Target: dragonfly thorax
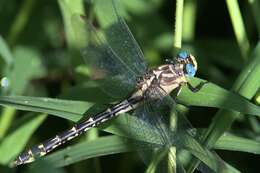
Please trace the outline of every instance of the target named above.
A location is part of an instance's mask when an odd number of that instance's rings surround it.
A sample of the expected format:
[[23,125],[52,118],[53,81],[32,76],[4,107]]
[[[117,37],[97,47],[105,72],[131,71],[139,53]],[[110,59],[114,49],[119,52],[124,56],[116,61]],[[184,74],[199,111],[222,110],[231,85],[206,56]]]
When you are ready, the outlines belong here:
[[[187,77],[193,77],[195,74],[197,70],[197,63],[195,57],[190,54],[184,51],[181,51],[177,56],[175,60],[170,62],[170,63],[163,65],[160,66],[148,72],[138,81],[137,85],[139,90],[133,95],[141,95],[145,97],[148,97],[156,99],[169,94],[174,90],[181,87],[182,85],[187,83]],[[158,94],[152,94],[154,93],[160,93]]]
[[[137,93],[141,94],[145,97],[148,97],[156,99],[169,94],[175,89],[187,82],[185,74],[183,69],[185,65],[181,64],[166,64],[160,66],[155,69],[152,70],[145,74],[142,78],[143,79],[138,82],[138,86],[139,90],[138,89]],[[155,96],[154,93],[158,93]]]
[[159,88],[163,90],[165,94],[169,94],[174,90],[187,82],[186,77],[184,71],[184,65],[182,64],[168,64],[158,67],[157,78],[159,82]]

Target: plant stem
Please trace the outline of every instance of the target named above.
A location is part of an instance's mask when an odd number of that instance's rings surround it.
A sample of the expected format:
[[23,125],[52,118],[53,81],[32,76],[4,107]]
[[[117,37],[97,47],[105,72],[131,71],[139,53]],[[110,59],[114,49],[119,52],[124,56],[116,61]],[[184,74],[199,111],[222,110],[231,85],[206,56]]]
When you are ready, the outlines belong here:
[[176,48],[181,48],[182,44],[181,46],[182,40],[182,33],[183,17],[183,5],[184,1],[182,0],[177,0],[176,2],[176,6],[175,23],[174,43],[173,47]]
[[183,19],[183,40],[188,41],[192,41],[194,39],[195,31],[195,25],[196,17],[197,5],[196,1],[192,0],[186,0],[186,3],[184,4]]
[[5,135],[7,131],[10,126],[15,114],[16,110],[12,108],[4,108],[2,111],[1,117],[0,120],[0,139],[2,139]]
[[240,10],[237,0],[226,0],[227,5],[231,20],[233,27],[240,51],[244,60],[247,60],[249,55],[250,47],[249,41],[247,37],[245,27],[242,16]]
[[11,27],[9,34],[7,38],[7,42],[8,42],[10,47],[12,47],[15,43],[18,38],[19,35],[25,26],[29,18],[29,16],[33,8],[35,1],[36,0],[25,0],[22,5],[22,6],[17,14],[15,19]]
[[258,32],[258,39],[260,36],[260,19],[259,21],[260,13],[260,2],[257,0],[248,0],[249,3],[252,10],[252,12],[254,16],[255,21],[257,30]]

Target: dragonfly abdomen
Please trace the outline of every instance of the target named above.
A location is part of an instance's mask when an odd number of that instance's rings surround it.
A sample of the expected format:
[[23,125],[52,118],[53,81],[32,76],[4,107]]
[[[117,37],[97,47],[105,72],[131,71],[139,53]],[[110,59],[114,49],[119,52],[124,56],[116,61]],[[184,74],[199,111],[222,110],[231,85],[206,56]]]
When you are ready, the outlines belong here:
[[123,113],[127,112],[135,108],[140,101],[140,97],[129,97],[131,98],[125,100],[102,112],[88,119],[75,124],[72,128],[59,134],[54,137],[49,139],[38,145],[33,147],[19,155],[13,164],[15,166],[23,164],[32,162],[37,158],[45,155],[57,147],[66,142],[85,132],[91,128],[95,127],[102,123],[103,123],[120,114]]

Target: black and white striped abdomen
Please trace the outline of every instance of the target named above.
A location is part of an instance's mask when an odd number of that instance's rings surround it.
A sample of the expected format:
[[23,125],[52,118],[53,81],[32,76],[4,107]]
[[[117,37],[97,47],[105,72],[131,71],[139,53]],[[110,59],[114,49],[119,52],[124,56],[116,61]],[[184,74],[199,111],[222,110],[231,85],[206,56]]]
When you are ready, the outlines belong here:
[[135,95],[135,96],[120,102],[114,106],[86,120],[77,123],[70,129],[59,134],[54,137],[49,139],[38,145],[33,147],[19,155],[13,164],[15,166],[23,164],[32,162],[33,161],[37,158],[45,155],[51,151],[55,148],[68,141],[72,139],[93,127],[95,127],[102,123],[103,123],[120,114],[123,113],[127,112],[135,108],[142,100],[142,96]]

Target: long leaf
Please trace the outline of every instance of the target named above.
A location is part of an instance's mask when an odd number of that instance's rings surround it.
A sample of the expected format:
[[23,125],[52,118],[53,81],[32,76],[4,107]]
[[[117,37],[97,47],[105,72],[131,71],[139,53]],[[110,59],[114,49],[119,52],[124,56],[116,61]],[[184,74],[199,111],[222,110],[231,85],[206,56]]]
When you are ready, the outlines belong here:
[[46,160],[51,163],[53,163],[56,167],[60,167],[64,166],[90,158],[92,158],[106,155],[119,153],[128,152],[133,150],[134,149],[129,146],[129,142],[126,139],[115,136],[110,136],[106,137],[101,137],[97,139],[96,140],[83,142],[81,143],[54,153],[46,157]]
[[[241,113],[253,115],[260,116],[260,107],[252,103],[246,98],[239,95],[231,91],[229,91],[215,84],[208,82],[210,83],[206,83],[200,91],[196,93],[193,93],[186,88],[185,87],[178,98],[181,104],[182,103],[186,105],[201,106],[220,108],[230,110],[234,110]],[[203,80],[196,78],[192,80],[192,84],[195,86],[201,81]]]
[[246,138],[233,135],[229,134],[225,134],[220,137],[220,138],[216,143],[214,146],[215,149],[227,150],[231,151],[235,151],[246,152],[260,155],[260,142],[250,139],[246,139]]
[[50,114],[67,119],[73,121],[77,121],[81,118],[84,113],[92,104],[88,102],[74,101],[65,100],[48,98],[37,97],[17,96],[3,96],[1,97],[0,98],[0,105],[5,106],[10,106],[17,109],[30,111],[39,112]]
[[10,134],[6,137],[4,139],[0,144],[0,163],[2,164],[6,164],[18,154],[19,154],[24,147],[31,136],[38,127],[43,121],[46,117],[46,115],[39,115],[41,116],[36,116],[26,122],[20,127],[12,133]]

